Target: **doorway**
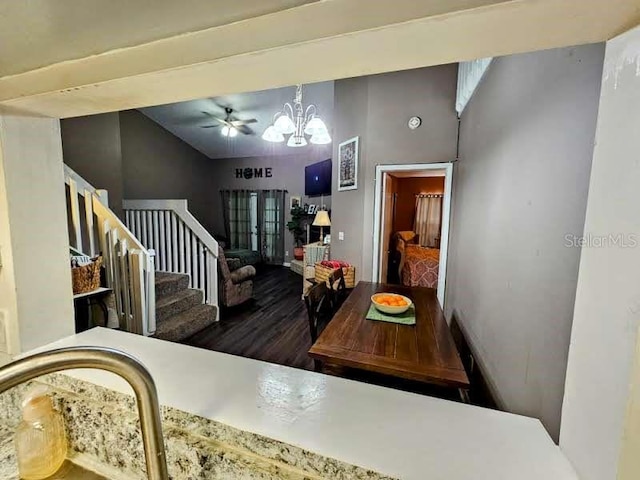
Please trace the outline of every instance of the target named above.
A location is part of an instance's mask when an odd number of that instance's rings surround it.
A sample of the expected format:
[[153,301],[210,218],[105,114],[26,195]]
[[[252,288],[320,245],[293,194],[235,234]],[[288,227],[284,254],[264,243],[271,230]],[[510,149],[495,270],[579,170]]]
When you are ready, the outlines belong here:
[[440,305],[444,308],[447,257],[451,206],[451,195],[453,163],[431,164],[380,165],[376,167],[374,219],[373,280],[382,283],[398,283],[403,285],[436,288]]

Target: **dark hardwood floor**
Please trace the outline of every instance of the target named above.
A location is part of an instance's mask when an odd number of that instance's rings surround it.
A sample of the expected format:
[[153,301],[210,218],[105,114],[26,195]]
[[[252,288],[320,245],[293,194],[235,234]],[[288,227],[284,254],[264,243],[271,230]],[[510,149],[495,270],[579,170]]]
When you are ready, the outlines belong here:
[[221,321],[190,337],[184,343],[198,347],[308,370],[313,370],[313,362],[307,353],[311,345],[306,309],[301,296],[303,278],[284,267],[263,267],[254,281],[254,300],[240,306],[221,310]]

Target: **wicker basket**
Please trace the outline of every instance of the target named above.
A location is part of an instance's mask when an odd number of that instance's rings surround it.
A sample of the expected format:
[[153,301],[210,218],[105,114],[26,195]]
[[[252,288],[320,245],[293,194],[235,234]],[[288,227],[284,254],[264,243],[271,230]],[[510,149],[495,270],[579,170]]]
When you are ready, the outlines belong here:
[[75,267],[72,268],[72,273],[73,295],[94,291],[100,287],[100,270],[102,263],[102,256],[97,256],[90,265]]
[[[331,274],[335,269],[328,267],[324,266],[320,263],[315,263],[315,279],[317,283],[326,282]],[[346,288],[355,288],[355,267],[350,266],[348,267],[342,267],[346,285]]]

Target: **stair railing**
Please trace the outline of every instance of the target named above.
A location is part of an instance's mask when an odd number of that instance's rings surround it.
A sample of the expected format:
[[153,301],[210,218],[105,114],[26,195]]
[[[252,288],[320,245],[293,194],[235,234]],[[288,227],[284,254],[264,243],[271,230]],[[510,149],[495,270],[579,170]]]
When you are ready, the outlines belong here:
[[130,229],[146,247],[156,252],[156,269],[160,271],[187,274],[190,278],[190,288],[202,290],[205,304],[218,306],[218,243],[188,210],[187,200],[163,200],[124,200],[125,221]]
[[88,252],[92,257],[101,252],[106,273],[107,287],[112,289],[114,294],[117,314],[120,328],[126,331],[147,336],[154,334],[156,327],[155,304],[155,279],[154,252],[146,249],[143,245],[108,206],[108,197],[105,190],[98,190],[81,177],[68,166],[64,165],[65,182],[68,187],[67,193],[70,245],[81,252]]

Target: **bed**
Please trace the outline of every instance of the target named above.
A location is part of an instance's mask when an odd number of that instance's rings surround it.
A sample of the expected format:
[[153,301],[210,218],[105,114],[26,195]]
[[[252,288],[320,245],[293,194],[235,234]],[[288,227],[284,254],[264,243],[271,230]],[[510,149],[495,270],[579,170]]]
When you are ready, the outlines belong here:
[[401,282],[404,286],[419,287],[437,288],[438,280],[440,254],[440,250],[437,248],[421,247],[417,242],[417,235],[413,232],[398,232],[396,235],[396,250],[400,253],[399,272]]

